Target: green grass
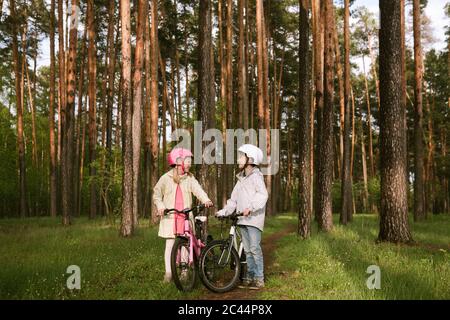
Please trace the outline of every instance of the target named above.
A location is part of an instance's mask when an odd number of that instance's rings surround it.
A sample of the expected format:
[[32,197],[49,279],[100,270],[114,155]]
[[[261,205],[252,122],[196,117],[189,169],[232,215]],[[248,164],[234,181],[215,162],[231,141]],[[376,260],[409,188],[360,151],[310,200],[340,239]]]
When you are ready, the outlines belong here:
[[[157,227],[150,228],[147,221],[143,220],[134,237],[125,239],[118,236],[118,224],[112,225],[105,219],[90,221],[84,218],[76,219],[72,227],[61,227],[59,219],[42,218],[0,220],[0,299],[198,299],[207,292],[202,286],[189,294],[179,293],[173,284],[167,285],[162,283],[164,271],[163,261],[164,241],[157,237]],[[304,241],[292,233],[281,239],[274,253],[274,260],[267,277],[266,288],[257,297],[263,299],[450,299],[450,216],[434,216],[428,221],[412,225],[414,239],[419,242],[419,246],[411,247],[388,244],[375,244],[378,228],[376,216],[357,215],[353,223],[346,227],[337,225],[331,234],[317,234],[315,227],[311,239]],[[289,215],[281,215],[267,220],[263,238],[291,224],[297,224],[296,217]],[[366,268],[373,263],[381,267],[381,290],[369,290],[366,286]],[[66,270],[69,265],[78,265],[81,269],[81,290],[70,290],[66,288]],[[216,238],[220,236],[217,222],[214,218],[211,227]],[[224,228],[224,236],[228,229]]]
[[[414,238],[418,243],[414,246],[397,245],[385,243],[375,244],[378,233],[378,218],[373,215],[357,215],[352,223],[345,227],[338,224],[338,217],[334,215],[335,229],[329,234],[320,233],[314,228],[312,237],[307,240],[301,240],[293,233],[280,240],[278,248],[275,253],[275,263],[272,276],[268,277],[267,289],[258,296],[263,299],[450,299],[450,216],[433,216],[427,221],[419,223],[411,223]],[[370,275],[366,271],[369,265],[378,265],[381,271],[381,290],[368,290],[366,281]]]
[[[163,284],[164,267],[163,258],[165,241],[157,236],[158,227],[149,227],[148,221],[142,221],[134,237],[126,239],[119,237],[119,224],[114,225],[103,219],[92,221],[85,218],[76,219],[71,227],[61,227],[60,219],[42,218],[29,218],[27,219],[8,219],[0,220],[0,299],[195,299],[205,294],[207,290],[201,286],[191,293],[180,293],[173,284]],[[67,278],[71,275],[66,272],[68,265],[78,265],[81,271],[81,290],[69,290],[66,286]],[[265,235],[282,228],[283,220],[274,219],[268,221]],[[220,238],[220,225],[216,219],[211,219],[210,230],[215,238]],[[229,228],[224,226],[223,235],[227,235]]]

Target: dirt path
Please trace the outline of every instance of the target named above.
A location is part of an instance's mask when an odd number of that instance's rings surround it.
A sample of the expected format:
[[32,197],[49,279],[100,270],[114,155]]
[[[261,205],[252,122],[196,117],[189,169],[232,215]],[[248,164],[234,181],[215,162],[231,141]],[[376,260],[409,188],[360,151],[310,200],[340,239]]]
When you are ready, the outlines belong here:
[[[270,277],[272,273],[272,269],[274,268],[274,253],[277,247],[277,241],[290,233],[295,231],[295,225],[289,225],[283,229],[266,237],[265,238],[263,234],[262,244],[264,263],[265,270],[264,271],[266,282],[268,277]],[[205,288],[205,295],[202,296],[201,299],[208,300],[247,300],[256,299],[257,295],[262,290],[257,290],[243,289],[237,288],[229,292],[220,294],[211,292]]]

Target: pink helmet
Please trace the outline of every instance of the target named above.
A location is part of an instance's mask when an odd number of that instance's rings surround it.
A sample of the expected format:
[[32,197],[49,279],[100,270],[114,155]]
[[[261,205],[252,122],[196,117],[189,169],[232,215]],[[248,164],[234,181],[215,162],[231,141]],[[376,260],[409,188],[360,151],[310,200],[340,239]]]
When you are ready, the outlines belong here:
[[168,158],[168,162],[169,166],[173,166],[176,165],[176,162],[178,158],[180,158],[184,160],[187,157],[193,157],[193,155],[190,150],[182,148],[175,148],[169,153]]

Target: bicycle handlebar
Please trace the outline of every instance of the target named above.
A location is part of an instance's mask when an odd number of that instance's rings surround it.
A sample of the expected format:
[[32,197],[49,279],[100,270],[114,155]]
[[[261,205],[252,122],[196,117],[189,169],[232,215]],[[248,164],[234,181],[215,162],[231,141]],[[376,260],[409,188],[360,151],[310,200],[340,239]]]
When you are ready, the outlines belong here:
[[230,215],[226,216],[219,216],[216,218],[221,219],[232,219],[237,218],[243,216],[244,216],[242,212],[235,212]]
[[178,210],[174,208],[170,209],[165,209],[164,211],[164,215],[166,215],[172,212],[181,213],[179,214],[184,214],[186,215],[195,210],[199,210],[200,211],[206,208],[205,204],[201,204],[193,207],[189,209],[187,208],[182,210]]

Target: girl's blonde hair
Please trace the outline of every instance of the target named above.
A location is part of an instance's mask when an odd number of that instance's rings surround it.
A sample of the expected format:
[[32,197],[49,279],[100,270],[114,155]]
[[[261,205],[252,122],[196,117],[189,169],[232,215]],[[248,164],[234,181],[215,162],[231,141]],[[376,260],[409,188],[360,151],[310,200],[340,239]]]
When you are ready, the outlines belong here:
[[[175,167],[173,167],[174,172],[173,173],[173,179],[176,184],[179,184],[181,181],[181,177],[178,172],[176,165]],[[192,176],[193,175],[189,172],[184,173],[188,175],[188,176]]]

